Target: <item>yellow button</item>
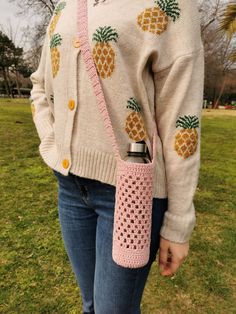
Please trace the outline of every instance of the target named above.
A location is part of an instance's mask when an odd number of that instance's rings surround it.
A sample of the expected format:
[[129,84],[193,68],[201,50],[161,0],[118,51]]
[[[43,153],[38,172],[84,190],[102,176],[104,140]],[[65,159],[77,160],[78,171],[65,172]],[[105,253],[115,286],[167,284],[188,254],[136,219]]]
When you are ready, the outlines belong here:
[[74,47],[76,48],[80,48],[80,43],[78,39],[74,39],[73,44]]
[[75,108],[75,101],[73,100],[69,100],[68,105],[69,109],[72,110]]
[[66,169],[69,167],[69,160],[68,159],[64,159],[62,162],[63,167]]

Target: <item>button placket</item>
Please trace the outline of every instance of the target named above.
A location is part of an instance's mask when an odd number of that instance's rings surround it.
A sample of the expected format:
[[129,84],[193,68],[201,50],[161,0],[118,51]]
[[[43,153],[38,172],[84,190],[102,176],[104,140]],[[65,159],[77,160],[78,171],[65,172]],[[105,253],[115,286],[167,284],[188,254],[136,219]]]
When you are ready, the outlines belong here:
[[[76,103],[74,99],[69,99],[68,102],[68,108],[71,112],[72,113],[68,115],[73,119],[74,115],[74,112],[72,112],[76,107]],[[73,46],[76,50],[77,51],[76,54],[77,56],[77,53],[80,53],[80,43],[77,37],[76,37],[72,40],[72,44]],[[68,169],[70,165],[70,163],[69,159],[66,159],[66,158],[62,160],[62,165],[64,169]],[[74,90],[70,85],[71,91],[75,92],[74,91]],[[76,67],[72,67],[73,71],[75,68]],[[85,189],[84,192],[86,191],[87,194],[87,192]],[[88,195],[86,194],[84,193],[84,195]]]
[[80,48],[80,43],[78,39],[76,37],[73,41],[73,44],[74,48],[78,48],[76,49]]
[[[70,112],[71,110],[71,113],[68,113],[68,121],[72,120],[72,124],[71,125],[69,124],[65,131],[66,135],[68,135],[64,137],[67,139],[71,138],[72,127],[70,126],[74,124],[73,123],[74,115],[76,107],[76,102],[73,98],[69,99],[67,105]],[[67,156],[65,155],[61,162],[63,168],[69,170],[68,168],[71,166],[70,155],[69,148],[68,150],[68,154]],[[77,50],[73,51],[76,52],[76,56],[79,52],[80,54],[80,43],[78,39],[78,38],[75,37],[72,41],[71,45]],[[73,94],[75,91],[76,86],[74,86],[70,84],[68,88],[68,94],[74,95]],[[76,66],[73,67],[71,67],[71,71],[73,71],[73,73],[69,73],[72,75],[73,78],[76,70]],[[67,148],[69,146],[67,142],[66,145]],[[77,60],[76,57],[75,60]],[[77,97],[75,96],[74,96],[75,98]]]
[[75,101],[72,99],[70,99],[68,103],[68,106],[70,110],[73,110],[75,107]]
[[[68,103],[68,107],[71,111],[75,109],[75,101],[73,99],[69,99]],[[69,165],[70,167],[70,162],[69,160],[65,158],[65,159],[62,160],[62,165],[64,169],[68,169]]]

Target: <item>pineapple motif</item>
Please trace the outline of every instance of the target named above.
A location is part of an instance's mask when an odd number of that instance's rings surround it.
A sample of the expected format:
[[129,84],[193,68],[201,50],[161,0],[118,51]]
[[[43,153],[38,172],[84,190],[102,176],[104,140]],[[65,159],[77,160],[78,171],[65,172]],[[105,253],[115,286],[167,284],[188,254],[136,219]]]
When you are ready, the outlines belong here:
[[128,105],[126,107],[132,110],[132,112],[127,116],[126,121],[125,129],[131,139],[135,141],[141,141],[146,139],[147,138],[147,134],[142,116],[140,107],[137,101],[134,97],[130,97],[128,101],[127,100]]
[[156,35],[160,35],[161,34],[167,29],[169,17],[175,22],[178,17],[179,19],[180,13],[180,8],[179,8],[177,0],[154,0],[154,2],[157,6],[152,7],[146,9],[137,16],[137,24],[141,27],[143,31],[147,31],[152,33]]
[[199,127],[199,121],[198,117],[189,115],[189,116],[184,115],[184,116],[178,118],[176,122],[176,128],[179,126],[183,128],[183,129],[178,132],[175,136],[175,143],[174,148],[178,155],[184,158],[185,159],[192,155],[196,152],[198,141],[198,134],[196,128]]
[[51,53],[51,57],[52,71],[53,77],[54,79],[59,70],[60,64],[60,53],[58,49],[58,46],[61,45],[62,38],[60,34],[57,33],[52,36],[50,44]]
[[57,24],[61,15],[61,11],[65,8],[66,4],[66,2],[64,1],[62,2],[60,2],[55,9],[54,14],[54,16],[50,24],[49,31],[50,38],[52,36],[55,30]]
[[111,26],[105,26],[103,27],[99,27],[95,32],[92,39],[96,41],[96,43],[93,49],[93,56],[94,60],[99,76],[104,79],[108,77],[110,77],[114,70],[115,66],[115,53],[112,47],[110,46],[109,41],[113,41],[117,42],[118,34],[116,30],[111,28]]

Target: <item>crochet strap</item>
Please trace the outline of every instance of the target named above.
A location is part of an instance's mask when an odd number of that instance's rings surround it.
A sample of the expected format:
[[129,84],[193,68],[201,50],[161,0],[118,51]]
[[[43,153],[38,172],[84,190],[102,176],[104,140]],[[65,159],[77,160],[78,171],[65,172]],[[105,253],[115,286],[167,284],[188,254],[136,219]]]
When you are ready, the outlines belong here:
[[[98,74],[92,56],[89,44],[88,31],[88,23],[87,0],[78,0],[77,4],[78,6],[77,17],[77,21],[78,39],[80,43],[80,47],[85,63],[88,74],[92,83],[97,100],[98,106],[101,113],[103,117],[105,126],[107,133],[111,138],[114,151],[116,159],[121,159],[121,157],[112,125],[110,117],[108,112],[106,103]],[[153,152],[152,157],[152,163],[154,163],[156,156],[156,152],[157,130],[155,120],[153,118],[153,124],[152,147]]]

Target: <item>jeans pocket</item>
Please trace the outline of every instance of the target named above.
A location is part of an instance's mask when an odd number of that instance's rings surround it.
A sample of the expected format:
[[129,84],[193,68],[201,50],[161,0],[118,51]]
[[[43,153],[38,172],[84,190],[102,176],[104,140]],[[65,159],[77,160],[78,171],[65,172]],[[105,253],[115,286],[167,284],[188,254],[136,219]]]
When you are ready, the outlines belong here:
[[56,177],[57,179],[59,178],[66,177],[63,175],[59,172],[54,169],[52,169],[53,173]]
[[52,169],[52,171],[54,174],[55,175],[59,173],[54,169]]

